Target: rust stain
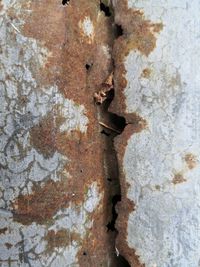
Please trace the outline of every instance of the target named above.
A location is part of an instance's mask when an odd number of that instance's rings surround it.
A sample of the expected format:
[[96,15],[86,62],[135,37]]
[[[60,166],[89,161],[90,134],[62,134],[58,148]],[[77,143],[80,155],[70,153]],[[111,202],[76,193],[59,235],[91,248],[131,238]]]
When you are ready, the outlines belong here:
[[[108,219],[108,210],[104,209],[103,213],[96,212],[90,215],[89,219],[93,221],[93,225],[91,229],[87,232],[86,236],[81,245],[81,248],[77,256],[79,260],[79,265],[80,267],[91,266],[107,266],[108,262],[112,262],[113,263],[115,256],[114,251],[114,244],[116,233],[114,232],[107,232],[107,229],[105,223]],[[104,200],[105,201],[101,204],[105,207],[104,205],[107,205],[107,202]],[[117,265],[112,265],[113,267]]]
[[153,28],[153,31],[156,33],[160,33],[163,29],[164,25],[163,27],[163,23],[154,23],[156,24],[152,24]]
[[[113,51],[113,58],[115,63],[114,80],[115,88],[116,90],[115,97],[109,109],[112,112],[116,112],[122,116],[126,115],[126,108],[125,97],[123,92],[126,87],[127,83],[125,75],[126,75],[126,70],[124,64],[125,58],[131,50],[136,50],[147,57],[156,47],[156,41],[158,33],[163,29],[163,25],[161,22],[155,23],[145,18],[145,14],[141,10],[133,9],[129,9],[128,5],[126,0],[117,0],[115,6],[115,22],[122,27],[123,31],[123,35],[116,39],[114,44]],[[148,77],[149,71],[145,73]]]
[[163,28],[162,23],[153,23],[149,20],[146,19],[144,14],[141,10],[133,9],[128,9],[126,1],[118,1],[117,7],[115,10],[116,13],[115,18],[116,23],[122,27],[123,31],[123,35],[118,38],[114,45],[121,46],[121,51],[120,55],[121,57],[117,60],[123,60],[125,55],[126,57],[131,50],[136,50],[140,51],[143,55],[147,56],[155,49],[156,45],[156,38],[155,34],[160,32]]
[[194,169],[195,168],[197,164],[197,160],[196,156],[191,153],[187,153],[189,154],[186,154],[184,160],[185,158],[185,162],[186,162],[189,169]]
[[131,124],[130,129],[132,129],[132,134],[137,133],[139,133],[148,127],[148,125],[147,121],[138,114],[136,113],[129,113],[131,114],[127,114],[126,119],[127,117],[127,122]]
[[[32,10],[31,14],[25,16],[25,24],[23,28],[23,35],[37,39],[49,49],[50,53],[46,65],[42,68],[40,73],[35,74],[42,84],[48,84],[56,83],[61,91],[66,97],[74,100],[75,102],[89,104],[94,92],[92,88],[97,88],[108,75],[111,69],[111,60],[106,53],[103,52],[103,46],[111,47],[113,40],[113,34],[111,22],[112,18],[104,16],[100,10],[98,0],[86,1],[84,0],[72,1],[66,6],[62,6],[60,0],[50,0],[47,7],[45,0],[38,2],[32,2],[28,8]],[[82,35],[82,31],[79,26],[80,22],[86,17],[90,17],[94,28],[94,38],[92,43],[88,43],[88,37]],[[86,64],[93,65],[88,72],[85,67]],[[41,27],[38,32],[38,25],[45,25],[45,27]]]
[[0,230],[0,235],[2,234],[6,234],[4,233],[9,229],[6,227],[2,228]]
[[181,173],[178,173],[174,175],[174,179],[173,177],[172,183],[176,185],[177,184],[182,183],[187,181],[183,176]]
[[44,240],[47,241],[47,251],[48,253],[52,253],[56,247],[57,248],[66,247],[71,244],[72,240],[80,240],[80,236],[78,234],[74,233],[71,232],[64,229],[61,229],[56,232],[53,230],[48,231],[47,235],[45,236]]
[[[131,49],[137,49],[146,56],[153,50],[156,44],[156,39],[154,34],[157,30],[158,26],[146,20],[141,12],[128,9],[124,1],[119,2],[119,13],[115,23],[121,24],[125,34],[115,41],[112,59],[109,53],[105,53],[105,46],[108,51],[112,50],[114,41],[113,22],[113,17],[105,17],[99,6],[99,0],[86,1],[82,0],[70,1],[69,5],[63,7],[60,0],[49,0],[47,5],[45,0],[28,2],[24,1],[21,14],[25,22],[22,31],[25,36],[37,39],[44,46],[48,48],[49,52],[47,61],[41,69],[32,69],[34,76],[41,85],[57,85],[64,97],[72,99],[79,104],[83,104],[87,111],[89,121],[87,133],[83,135],[78,130],[70,133],[60,133],[57,129],[58,122],[54,125],[48,116],[38,125],[31,130],[31,140],[34,147],[47,158],[57,151],[68,157],[70,162],[64,168],[70,175],[69,179],[64,178],[56,182],[48,180],[43,183],[36,183],[32,189],[32,193],[28,195],[21,195],[13,201],[13,208],[14,220],[26,225],[36,222],[40,224],[46,224],[60,208],[69,206],[69,201],[81,206],[85,198],[85,188],[88,188],[93,181],[97,181],[100,192],[104,195],[97,211],[93,212],[89,217],[93,222],[93,226],[87,234],[82,244],[82,249],[78,252],[79,266],[96,266],[97,262],[104,267],[114,255],[114,240],[117,233],[107,232],[106,225],[109,212],[108,201],[110,193],[105,180],[104,165],[104,156],[106,143],[100,132],[98,120],[97,108],[93,100],[93,96],[105,82],[113,70],[113,58],[115,63],[114,82],[117,102],[113,104],[117,114],[125,114],[125,105],[123,91],[127,83],[125,77],[124,58]],[[130,263],[135,263],[140,266],[139,260],[134,251],[129,249],[126,243],[126,224],[128,220],[128,211],[123,217],[119,215],[119,229],[125,232],[118,239],[118,246]],[[135,114],[128,114],[132,125],[128,125],[124,139],[128,141],[128,135],[142,131],[147,125],[146,121]],[[88,43],[87,38],[82,35],[79,24],[86,16],[90,17],[94,27],[94,38],[92,43]],[[123,203],[130,207],[131,212],[134,208],[134,204],[126,199],[127,187],[121,168],[121,175],[123,195]],[[123,153],[125,144],[119,150],[119,162],[122,162]],[[65,232],[59,232],[57,239],[61,236],[66,236]],[[51,232],[48,236],[53,238],[56,234]],[[23,9],[33,11],[28,14]],[[46,25],[39,29],[39,25]],[[86,68],[87,63],[91,68]],[[10,10],[10,15],[14,11]]]
[[[125,129],[122,135],[115,139],[115,144],[119,165],[122,201],[118,206],[118,211],[117,228],[119,232],[116,245],[121,254],[128,260],[131,266],[144,267],[145,265],[140,262],[140,258],[136,254],[135,250],[130,248],[127,243],[127,231],[129,215],[134,209],[134,203],[127,198],[127,193],[129,185],[126,182],[126,178],[123,169],[123,160],[127,142],[132,135],[140,132],[148,127],[148,122],[137,114],[136,113],[128,114],[126,110],[126,103],[124,91],[127,85],[126,77],[126,71],[124,63],[125,61],[125,57],[129,54],[131,50],[139,51],[144,56],[148,57],[152,51],[156,48],[156,39],[158,34],[163,28],[162,23],[155,23],[145,18],[145,15],[142,11],[134,9],[129,9],[126,1],[117,0],[115,3],[115,23],[121,26],[123,32],[122,36],[118,37],[115,41],[113,49],[113,57],[115,65],[114,75],[115,97],[110,106],[109,111],[125,117],[128,124]],[[150,69],[145,68],[142,74],[144,77],[149,78],[151,73]]]
[[145,68],[144,70],[143,68],[142,75],[140,75],[144,78],[149,78],[151,74],[151,69],[149,68]]
[[[99,0],[90,0],[92,1],[79,0],[75,1],[71,0],[68,6],[63,7],[60,1],[50,0],[48,6],[44,0],[39,2],[31,2],[29,9],[33,10],[26,20],[23,30],[24,35],[34,38],[40,41],[49,49],[50,53],[46,65],[38,72],[35,71],[36,78],[41,81],[41,84],[47,85],[55,83],[61,92],[66,98],[73,99],[76,103],[84,105],[87,111],[87,116],[89,121],[87,134],[83,135],[77,131],[73,131],[69,134],[57,132],[55,134],[55,144],[56,150],[69,158],[70,163],[66,165],[65,169],[71,176],[67,183],[65,191],[74,193],[73,197],[63,195],[61,186],[57,195],[58,199],[53,199],[52,204],[48,203],[49,212],[46,212],[46,220],[41,217],[40,212],[45,209],[41,205],[41,210],[36,207],[36,202],[37,195],[32,196],[31,201],[32,201],[30,217],[34,220],[38,218],[43,223],[52,216],[59,207],[57,206],[68,205],[68,199],[73,202],[77,203],[81,206],[85,198],[84,188],[87,188],[93,181],[97,181],[100,190],[104,196],[99,206],[99,209],[88,217],[93,221],[93,226],[83,241],[82,248],[78,255],[79,265],[84,267],[87,266],[106,265],[114,255],[114,242],[115,233],[108,233],[106,225],[109,212],[108,201],[110,193],[105,180],[104,165],[104,150],[106,145],[101,133],[98,120],[97,108],[93,100],[94,93],[98,91],[107,80],[113,68],[113,63],[110,54],[113,44],[114,36],[112,22],[113,24],[113,17],[107,17],[100,10],[100,5]],[[78,24],[86,17],[90,17],[94,28],[93,42],[88,42],[87,36],[83,36]],[[54,152],[44,150],[41,143],[35,143],[35,146],[43,153],[47,153],[47,156]],[[17,210],[22,214],[25,209],[23,206],[24,201],[27,202],[28,196],[26,200],[21,200],[21,207]],[[53,138],[46,142],[48,148]],[[41,27],[38,32],[38,25],[45,25],[45,27]],[[48,192],[53,191],[53,186]],[[36,131],[40,135],[41,131]],[[90,65],[89,69],[85,67]],[[45,126],[42,132],[45,132]],[[66,200],[65,204],[63,198]]]
[[46,158],[52,157],[56,150],[55,141],[56,136],[57,128],[55,124],[53,116],[47,116],[41,120],[39,124],[33,127],[30,132],[30,137],[31,143],[36,150],[40,153]]
[[24,224],[30,224],[34,221],[40,224],[43,224],[52,219],[53,216],[58,210],[67,205],[69,198],[70,194],[68,190],[68,183],[66,179],[61,181],[55,182],[51,180],[48,181],[42,185],[38,184],[34,185],[32,189],[32,193],[28,195],[20,195],[12,204],[13,208],[13,212],[14,220]]

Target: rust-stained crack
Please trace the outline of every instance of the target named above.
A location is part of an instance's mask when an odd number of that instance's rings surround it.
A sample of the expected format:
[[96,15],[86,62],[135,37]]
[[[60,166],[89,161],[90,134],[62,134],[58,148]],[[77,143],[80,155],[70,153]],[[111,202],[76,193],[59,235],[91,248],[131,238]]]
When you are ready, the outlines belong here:
[[[122,133],[126,127],[127,123],[125,118],[109,111],[109,107],[114,98],[115,94],[115,88],[113,76],[115,71],[115,64],[113,56],[112,59],[112,70],[110,75],[102,86],[102,89],[94,94],[94,100],[97,106],[99,117],[99,123],[102,128],[101,132],[104,136],[105,139],[106,149],[104,157],[104,166],[109,188],[110,200],[108,204],[110,208],[110,214],[108,222],[106,226],[108,232],[110,231],[115,233],[114,244],[115,252],[115,256],[113,260],[112,266],[126,267],[130,266],[127,260],[119,253],[117,248],[115,242],[118,232],[116,226],[116,222],[118,215],[116,207],[117,203],[121,201],[121,189],[119,175],[119,168],[118,164],[117,153],[114,146],[114,138]],[[114,26],[113,28],[115,39],[113,40],[113,45],[112,50],[114,46],[114,42],[118,37],[123,35],[123,30],[121,25],[114,24],[114,10],[110,2],[110,6],[106,6],[101,0],[100,3],[100,8],[105,14],[105,16],[112,16],[113,19],[112,22]],[[111,51],[111,57],[114,52]]]
[[[110,203],[107,204],[110,206],[110,217],[106,226],[108,232],[110,231],[115,232],[115,239],[118,233],[116,226],[116,222],[118,215],[116,208],[118,202],[121,201],[121,189],[119,177],[119,170],[117,156],[114,146],[114,138],[118,135],[122,133],[127,124],[125,118],[116,114],[112,113],[108,111],[109,106],[112,101],[114,97],[114,85],[112,80],[113,86],[107,95],[107,99],[98,107],[98,111],[102,120],[106,121],[106,123],[100,122],[99,123],[103,128],[101,132],[105,137],[106,148],[104,165],[107,178],[108,183],[109,181]],[[114,243],[115,251],[116,255],[114,261],[113,266],[127,267],[130,266],[124,257],[118,253],[117,249]],[[113,69],[114,72],[114,66]]]
[[[146,121],[137,114],[125,114],[126,106],[123,90],[126,86],[124,59],[131,49],[137,49],[145,55],[149,54],[155,46],[154,32],[158,32],[161,27],[146,20],[141,12],[128,9],[124,0],[113,1],[114,8],[110,5],[111,0],[60,0],[59,4],[52,0],[47,5],[42,1],[29,3],[30,14],[23,14],[25,22],[21,30],[24,36],[34,39],[45,46],[49,52],[44,64],[38,68],[31,69],[41,91],[37,89],[37,99],[43,99],[44,94],[43,89],[54,85],[52,93],[44,101],[53,106],[52,110],[45,106],[39,121],[27,125],[26,118],[20,119],[24,131],[30,133],[30,142],[27,146],[24,157],[32,146],[34,150],[34,160],[28,166],[27,171],[35,175],[28,175],[24,172],[24,179],[16,198],[5,204],[5,208],[10,205],[12,212],[0,208],[0,213],[6,216],[12,214],[15,225],[21,225],[22,230],[35,223],[39,229],[44,227],[46,231],[43,238],[48,244],[44,253],[51,256],[60,248],[70,247],[72,240],[80,245],[76,250],[79,266],[113,267],[134,266],[137,258],[132,250],[128,248],[126,243],[128,212],[133,210],[133,206],[126,197],[126,182],[122,169],[123,155],[129,135],[139,132],[146,127]],[[78,224],[74,233],[69,225],[69,233],[62,228],[57,231],[51,226],[56,226],[62,219],[57,214],[69,208],[85,217],[80,228]],[[99,194],[99,201],[97,205],[93,205],[93,211],[80,210],[90,199],[90,191],[94,182]],[[26,235],[21,235],[20,252],[21,261],[28,263],[29,257],[26,247]],[[59,165],[52,171],[50,167],[44,177],[44,169],[41,164],[41,160],[48,164],[53,158],[57,152]],[[18,127],[12,134],[5,147],[5,157],[9,146],[12,151],[14,146],[10,143],[14,137],[18,142]],[[71,118],[76,114],[82,118],[81,123],[65,129],[63,125],[69,126],[76,118]],[[191,170],[195,164],[195,158],[189,155],[184,159]],[[148,76],[150,72],[145,68],[143,75]],[[37,175],[37,169],[33,166],[38,166],[42,171]],[[1,228],[0,232],[5,233],[8,228]],[[54,102],[55,94],[60,104]],[[69,215],[62,213],[64,219]],[[46,25],[39,29],[37,25]],[[23,8],[28,7],[26,1]],[[52,173],[56,171],[56,178]],[[69,116],[70,122],[65,119]],[[123,136],[118,137],[123,131]],[[81,105],[83,112],[79,110]],[[80,129],[84,125],[85,130]],[[127,258],[130,264],[123,258]],[[122,213],[125,206],[126,211]],[[93,106],[93,96],[95,103]]]

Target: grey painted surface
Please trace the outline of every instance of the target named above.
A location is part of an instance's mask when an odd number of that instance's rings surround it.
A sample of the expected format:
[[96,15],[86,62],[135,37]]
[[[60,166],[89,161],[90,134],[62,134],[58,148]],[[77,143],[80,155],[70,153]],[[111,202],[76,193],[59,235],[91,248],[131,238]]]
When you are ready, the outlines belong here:
[[[135,203],[135,211],[130,212],[127,233],[127,242],[130,248],[134,248],[142,263],[149,267],[195,267],[200,266],[200,142],[200,53],[199,47],[200,39],[200,18],[199,14],[200,4],[199,0],[185,1],[180,0],[174,1],[169,0],[163,1],[139,1],[129,0],[129,7],[136,8],[144,11],[145,17],[155,22],[162,22],[164,26],[157,39],[157,45],[153,52],[147,57],[136,51],[131,51],[125,60],[125,64],[127,72],[126,76],[128,83],[124,93],[126,98],[127,113],[136,112],[147,121],[148,127],[141,132],[132,135],[128,141],[123,162],[126,180],[130,185],[127,197]],[[150,69],[150,75],[146,78],[142,76],[142,71],[146,68]]]

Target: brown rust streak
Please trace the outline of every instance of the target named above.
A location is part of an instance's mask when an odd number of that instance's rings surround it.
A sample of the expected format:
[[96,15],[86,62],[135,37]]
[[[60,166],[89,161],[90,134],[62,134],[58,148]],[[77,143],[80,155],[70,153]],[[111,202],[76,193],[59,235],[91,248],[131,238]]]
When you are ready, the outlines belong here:
[[43,224],[50,220],[57,211],[63,207],[68,203],[70,194],[68,192],[68,184],[67,180],[62,180],[57,182],[51,181],[53,180],[49,180],[43,185],[37,185],[39,184],[34,185],[32,189],[32,193],[28,195],[20,195],[17,199],[13,204],[14,219],[19,222],[25,224],[29,224],[34,221],[38,223]]
[[44,117],[39,123],[39,124],[33,127],[30,132],[30,137],[31,143],[36,150],[40,153],[46,158],[52,157],[56,150],[55,141],[56,134],[57,132],[57,128],[54,122],[53,116],[51,114],[50,116]]
[[[131,51],[138,51],[142,55],[148,57],[152,51],[156,48],[156,39],[157,35],[163,28],[162,23],[154,23],[146,19],[145,15],[142,11],[135,9],[129,9],[128,7],[127,0],[116,0],[114,8],[115,14],[115,22],[123,28],[123,35],[119,37],[115,41],[113,49],[113,57],[115,66],[114,75],[115,97],[110,106],[109,111],[125,117],[128,124],[125,129],[122,135],[115,139],[115,144],[119,165],[122,201],[118,206],[118,216],[116,228],[118,229],[119,233],[117,237],[116,246],[120,252],[129,262],[131,266],[140,267],[144,267],[144,264],[141,263],[139,257],[136,255],[135,250],[130,248],[127,243],[127,232],[129,215],[134,209],[134,203],[127,198],[127,194],[129,185],[126,183],[126,179],[123,167],[123,160],[126,146],[129,139],[132,134],[138,134],[148,126],[148,122],[137,113],[128,114],[126,110],[126,102],[124,94],[124,90],[127,86],[126,71],[124,63],[127,56]],[[147,78],[150,76],[150,72],[146,70],[142,74]]]
[[178,174],[175,174],[173,179],[172,182],[172,183],[176,185],[177,184],[182,183],[187,181],[181,173],[176,173]]
[[197,157],[191,153],[187,153],[189,154],[186,154],[184,160],[185,158],[185,162],[186,162],[189,169],[194,169],[196,167],[197,163]]
[[143,68],[142,75],[140,75],[144,78],[149,78],[151,74],[151,69],[149,68],[145,68],[144,70]]
[[78,234],[74,233],[71,232],[64,229],[63,229],[56,231],[52,230],[48,231],[48,232],[44,238],[45,241],[47,241],[47,253],[52,253],[56,247],[57,248],[66,247],[71,244],[72,240],[76,240],[76,241],[80,240],[80,236]]
[[116,94],[114,99],[109,109],[113,112],[116,112],[123,117],[126,113],[125,95],[124,97],[123,91],[126,87],[127,83],[125,76],[126,74],[126,70],[124,64],[125,59],[132,49],[134,51],[138,51],[144,56],[148,57],[151,52],[156,48],[156,36],[163,28],[162,23],[154,23],[149,20],[145,19],[145,15],[142,11],[135,9],[129,9],[128,7],[127,0],[115,0],[115,20],[116,24],[121,25],[123,30],[123,35],[121,36],[115,41],[113,51],[113,57],[115,64],[114,78]]
[[[74,203],[80,206],[83,204],[85,197],[85,192],[92,182],[96,181],[100,192],[104,192],[104,196],[97,210],[88,217],[93,221],[93,226],[87,236],[83,241],[82,248],[78,255],[80,266],[104,266],[105,260],[108,262],[113,252],[113,242],[112,233],[107,233],[106,228],[108,209],[108,201],[109,195],[107,191],[104,179],[104,142],[101,134],[97,116],[97,109],[93,102],[93,95],[105,82],[112,70],[112,59],[104,51],[103,46],[108,47],[108,50],[112,48],[113,41],[112,18],[106,17],[103,12],[99,12],[99,0],[93,0],[89,1],[81,0],[71,0],[69,5],[62,6],[61,0],[49,0],[48,3],[44,0],[28,2],[24,1],[24,9],[28,9],[32,11],[27,15],[26,11],[21,13],[25,23],[21,31],[25,36],[37,39],[42,45],[48,48],[49,52],[46,64],[40,69],[33,69],[34,76],[39,82],[41,86],[48,86],[57,85],[64,97],[72,99],[79,104],[83,104],[87,112],[87,116],[89,120],[88,129],[86,134],[82,134],[78,131],[72,131],[69,133],[60,133],[58,129],[58,122],[55,126],[50,121],[50,117],[46,117],[42,122],[42,126],[37,125],[31,132],[32,143],[36,149],[46,157],[51,157],[55,150],[67,156],[69,163],[65,165],[65,169],[71,176],[67,181],[65,176],[61,181],[54,182],[49,180],[45,181],[42,185],[38,183],[34,187],[30,195],[21,195],[13,202],[14,212],[14,219],[24,224],[29,224],[34,221],[38,223],[46,224],[59,209],[68,206],[70,202]],[[87,37],[84,37],[78,23],[83,20],[87,15],[94,24],[94,37],[93,42],[88,43]],[[91,64],[91,68],[87,71],[84,64]],[[88,256],[83,258],[83,254],[86,249]],[[59,117],[55,110],[54,117]],[[36,140],[37,136],[41,138],[41,141]]]
[[[112,44],[113,36],[111,29],[110,19],[99,13],[99,1],[95,0],[90,1],[80,0],[77,1],[71,0],[69,5],[63,7],[60,0],[49,0],[48,6],[44,0],[37,3],[32,1],[30,9],[33,11],[26,21],[23,31],[26,36],[33,37],[41,41],[49,49],[51,54],[48,59],[48,61],[42,70],[42,76],[39,72],[39,78],[43,84],[48,84],[56,83],[63,94],[79,103],[88,103],[91,101],[94,88],[102,83],[103,80],[108,76],[111,66],[110,61],[102,51],[102,45],[106,44],[108,46]],[[83,20],[86,16],[90,18],[93,23],[95,33],[93,43],[88,43],[87,36],[83,36],[82,31],[79,26],[79,22]],[[94,64],[89,72],[86,71],[85,66],[86,62]],[[46,25],[42,27],[38,31],[38,25]],[[86,85],[86,78],[88,82]]]

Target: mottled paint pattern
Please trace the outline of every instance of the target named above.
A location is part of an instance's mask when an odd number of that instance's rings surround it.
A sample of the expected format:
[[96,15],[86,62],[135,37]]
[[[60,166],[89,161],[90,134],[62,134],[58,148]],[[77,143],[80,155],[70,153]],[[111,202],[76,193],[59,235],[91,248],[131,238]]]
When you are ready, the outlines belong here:
[[[129,0],[128,7],[144,14],[146,21],[160,23],[164,26],[157,36],[156,45],[149,53],[144,53],[141,49],[133,48],[124,58],[123,62],[125,70],[124,75],[126,82],[123,92],[125,117],[129,118],[131,113],[136,113],[147,121],[147,127],[136,133],[129,125],[116,141],[116,145],[120,162],[122,184],[125,189],[124,204],[119,207],[119,219],[118,223],[119,235],[117,244],[119,250],[123,252],[133,266],[160,267],[199,267],[200,257],[199,253],[200,245],[200,197],[200,167],[199,163],[200,153],[200,140],[199,136],[200,126],[199,120],[200,72],[199,30],[200,18],[198,12],[200,5],[198,0],[156,1],[143,1]],[[124,206],[130,207],[126,212]],[[121,100],[117,97],[116,104]],[[138,260],[135,264],[136,254]],[[125,238],[125,244],[121,245]]]

